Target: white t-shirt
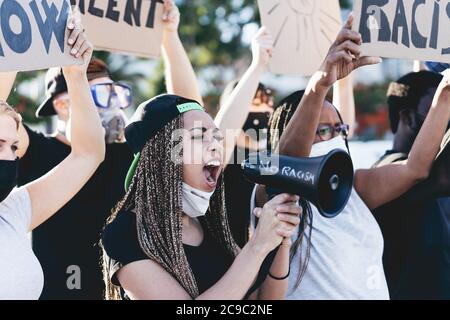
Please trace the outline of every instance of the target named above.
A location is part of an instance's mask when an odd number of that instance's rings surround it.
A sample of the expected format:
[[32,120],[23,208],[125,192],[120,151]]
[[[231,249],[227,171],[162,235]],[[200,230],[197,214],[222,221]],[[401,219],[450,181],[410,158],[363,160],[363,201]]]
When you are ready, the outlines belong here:
[[[354,188],[346,207],[337,217],[330,219],[323,217],[315,207],[311,205],[313,216],[311,249],[309,262],[305,273],[299,287],[295,288],[297,277],[300,271],[300,261],[299,252],[306,254],[306,239],[299,248],[291,263],[291,270],[289,280],[289,287],[286,299],[291,300],[385,300],[390,299],[382,261],[384,242],[382,234],[377,222],[370,211],[358,195]],[[297,231],[291,240],[296,241]],[[254,195],[251,202],[254,204]],[[307,235],[310,230],[305,230]]]
[[27,236],[31,220],[32,211],[31,206],[31,201],[27,189],[24,187],[14,190],[0,205],[0,300],[34,300],[38,299],[42,291],[44,281],[42,268],[32,250],[31,243]]

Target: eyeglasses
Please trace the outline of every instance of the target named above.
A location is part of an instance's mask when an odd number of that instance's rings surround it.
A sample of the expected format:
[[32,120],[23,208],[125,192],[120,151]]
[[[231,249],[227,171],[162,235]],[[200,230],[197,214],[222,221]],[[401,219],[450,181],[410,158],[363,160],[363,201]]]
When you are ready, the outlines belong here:
[[345,138],[348,136],[349,132],[349,125],[343,124],[338,124],[334,125],[328,124],[320,124],[316,132],[317,135],[321,141],[326,141],[331,139],[335,137],[339,134],[343,136]]
[[97,107],[106,109],[110,106],[110,102],[112,98],[118,99],[120,109],[126,109],[131,105],[132,101],[132,91],[131,87],[126,84],[119,82],[113,83],[102,83],[93,85],[90,87],[93,99]]

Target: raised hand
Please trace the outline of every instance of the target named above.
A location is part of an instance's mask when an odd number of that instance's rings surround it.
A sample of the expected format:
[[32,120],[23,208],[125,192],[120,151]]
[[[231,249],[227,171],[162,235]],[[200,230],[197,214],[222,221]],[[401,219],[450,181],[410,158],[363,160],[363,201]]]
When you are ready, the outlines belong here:
[[173,0],[163,0],[164,4],[164,9],[162,17],[164,31],[173,32],[177,32],[180,21],[180,13],[178,8],[175,4]]
[[273,52],[273,46],[274,42],[273,38],[270,34],[266,27],[261,27],[255,36],[252,41],[252,46],[253,64],[261,67],[266,68],[272,56]]
[[74,57],[83,59],[83,65],[76,65],[65,67],[63,69],[64,74],[75,72],[78,72],[82,74],[86,74],[87,68],[90,62],[93,52],[93,45],[88,39],[85,33],[83,26],[81,22],[80,14],[78,10],[74,10],[69,17],[67,25],[67,28],[69,31],[68,43],[71,48],[69,53]]
[[375,57],[361,56],[361,49],[362,39],[360,34],[356,31],[352,31],[353,21],[354,20],[353,15],[350,15],[345,25],[338,35],[336,40],[332,45],[322,65],[319,70],[320,76],[319,85],[329,88],[337,81],[346,77],[356,69],[364,66],[377,64],[381,62],[381,58]]

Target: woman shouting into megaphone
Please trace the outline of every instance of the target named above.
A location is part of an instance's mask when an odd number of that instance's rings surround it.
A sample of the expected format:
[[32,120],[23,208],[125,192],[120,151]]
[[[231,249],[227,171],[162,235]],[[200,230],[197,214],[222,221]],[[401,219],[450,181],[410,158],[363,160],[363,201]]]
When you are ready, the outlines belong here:
[[[137,156],[130,170],[126,184],[127,193],[113,214],[103,234],[102,241],[104,252],[104,270],[108,299],[181,300],[197,299],[232,300],[247,298],[264,299],[283,299],[286,293],[289,258],[290,238],[300,220],[301,209],[296,203],[299,197],[285,194],[275,197],[260,210],[260,221],[251,241],[240,250],[233,239],[227,219],[224,199],[223,170],[223,137],[211,118],[198,102],[173,95],[163,95],[141,104],[126,131],[126,140]],[[283,243],[271,266],[271,274],[283,280],[276,280],[264,275],[257,277],[263,261],[270,252]]]

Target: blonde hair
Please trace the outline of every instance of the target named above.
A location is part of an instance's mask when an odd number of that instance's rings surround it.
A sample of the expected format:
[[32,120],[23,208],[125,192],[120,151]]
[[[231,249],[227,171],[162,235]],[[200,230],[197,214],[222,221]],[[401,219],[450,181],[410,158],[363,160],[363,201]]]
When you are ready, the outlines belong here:
[[17,128],[18,130],[19,128],[19,126],[22,121],[22,118],[10,105],[5,102],[1,100],[0,101],[0,115],[4,115],[9,116],[16,122]]

